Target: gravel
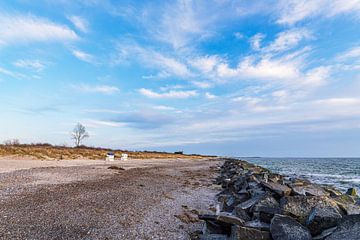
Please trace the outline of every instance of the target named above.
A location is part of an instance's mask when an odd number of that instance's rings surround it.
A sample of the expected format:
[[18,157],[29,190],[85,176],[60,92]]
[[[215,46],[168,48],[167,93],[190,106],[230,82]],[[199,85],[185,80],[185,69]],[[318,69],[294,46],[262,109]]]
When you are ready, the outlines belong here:
[[0,239],[190,239],[190,235],[193,231],[201,229],[201,223],[196,221],[189,223],[183,221],[177,217],[187,211],[195,211],[209,212],[208,206],[214,203],[214,197],[218,190],[212,184],[212,179],[217,175],[210,166],[215,166],[219,163],[214,160],[182,160],[158,162],[155,159],[153,164],[149,161],[140,168],[120,163],[113,164],[126,170],[108,169],[109,164],[62,167],[35,168],[8,172],[0,174]]

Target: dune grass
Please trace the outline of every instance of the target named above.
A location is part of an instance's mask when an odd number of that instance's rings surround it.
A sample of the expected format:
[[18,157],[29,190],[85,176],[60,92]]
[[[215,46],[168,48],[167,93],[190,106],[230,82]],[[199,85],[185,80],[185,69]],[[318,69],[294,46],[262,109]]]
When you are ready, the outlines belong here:
[[105,159],[107,152],[113,152],[118,157],[124,153],[128,154],[130,158],[140,159],[153,158],[202,158],[206,156],[195,155],[178,154],[162,152],[146,151],[139,151],[115,150],[103,148],[85,147],[86,146],[76,147],[55,146],[48,144],[17,144],[15,145],[0,145],[0,157],[10,156],[25,157],[30,157],[34,159],[46,159],[50,160],[67,159]]

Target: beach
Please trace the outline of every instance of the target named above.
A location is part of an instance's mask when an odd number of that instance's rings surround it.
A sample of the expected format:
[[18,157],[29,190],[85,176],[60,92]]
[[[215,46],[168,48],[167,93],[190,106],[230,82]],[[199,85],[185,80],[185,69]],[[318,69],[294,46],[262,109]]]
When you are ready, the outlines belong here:
[[218,160],[214,159],[131,159],[124,161],[106,162],[102,160],[48,160],[14,159],[3,157],[0,161],[0,239],[190,239],[192,234],[202,229],[202,223],[197,219],[197,214],[214,211],[215,195],[219,190],[219,186],[213,184],[213,180],[217,175]]

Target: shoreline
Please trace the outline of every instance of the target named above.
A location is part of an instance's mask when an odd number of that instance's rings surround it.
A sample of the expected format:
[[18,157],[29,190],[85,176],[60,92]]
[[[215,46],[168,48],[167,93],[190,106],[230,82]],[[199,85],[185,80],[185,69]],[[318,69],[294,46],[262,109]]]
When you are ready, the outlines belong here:
[[347,194],[343,194],[334,187],[322,186],[303,179],[287,177],[279,174],[273,173],[267,169],[242,160],[231,158],[223,158],[224,163],[221,169],[217,182],[224,189],[217,194],[218,210],[216,214],[204,215],[199,215],[199,218],[205,221],[205,226],[200,239],[253,239],[271,239],[280,240],[287,239],[298,240],[315,239],[319,240],[323,239],[334,240],[341,239],[356,240],[360,231],[360,199],[354,189],[349,189]]

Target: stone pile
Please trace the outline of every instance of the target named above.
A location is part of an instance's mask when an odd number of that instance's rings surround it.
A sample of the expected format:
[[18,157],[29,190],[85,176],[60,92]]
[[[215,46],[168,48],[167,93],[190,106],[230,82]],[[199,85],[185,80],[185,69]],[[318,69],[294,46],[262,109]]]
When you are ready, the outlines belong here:
[[310,239],[321,240],[360,240],[360,200],[356,193],[355,189],[349,189],[345,195],[333,187],[314,184],[306,180],[288,177],[273,173],[266,169],[237,159],[224,159],[224,163],[220,170],[220,175],[216,181],[217,184],[222,184],[223,191],[216,195],[219,203],[215,214],[199,215],[199,218],[205,221],[203,232],[199,239],[208,240],[254,240],[261,239],[266,240],[270,239],[279,240],[306,240]]

